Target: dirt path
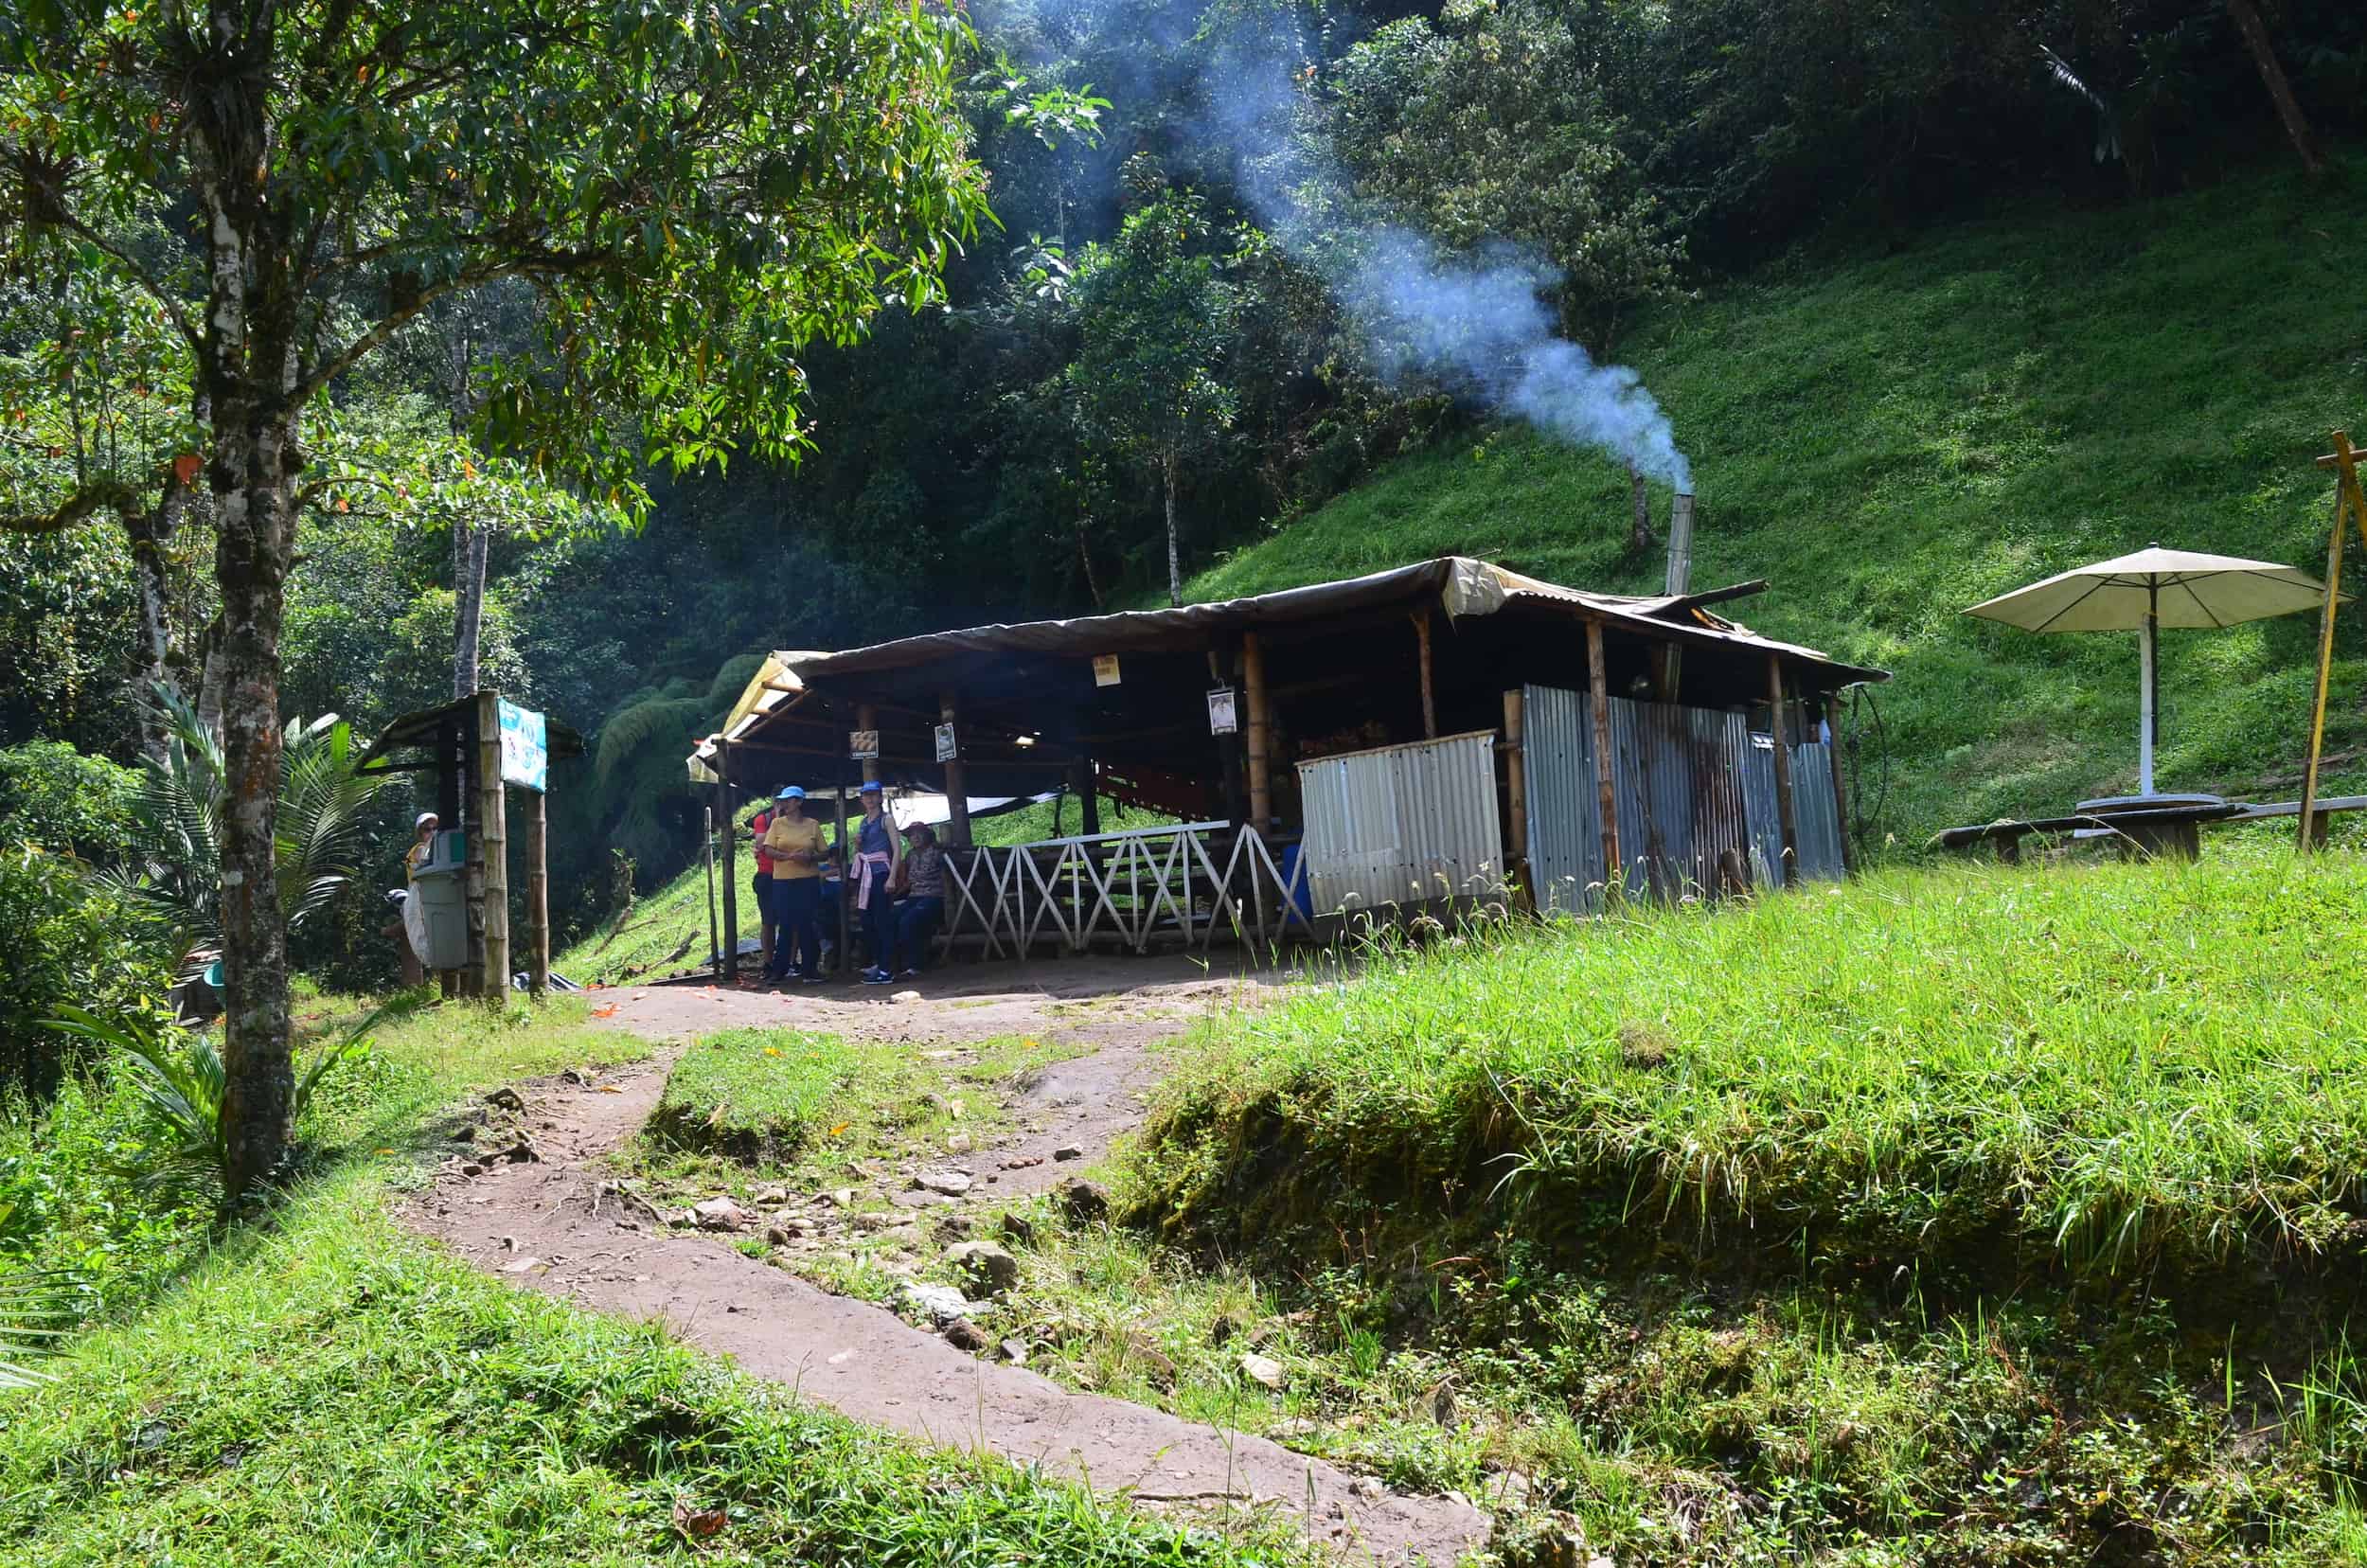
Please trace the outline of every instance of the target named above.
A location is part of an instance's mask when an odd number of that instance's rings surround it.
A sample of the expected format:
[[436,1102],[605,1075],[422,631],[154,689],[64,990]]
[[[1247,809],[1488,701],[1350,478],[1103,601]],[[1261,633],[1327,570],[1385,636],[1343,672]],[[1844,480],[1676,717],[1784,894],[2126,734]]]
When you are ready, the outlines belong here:
[[[473,1179],[448,1174],[408,1208],[408,1221],[486,1269],[594,1310],[666,1319],[690,1342],[858,1419],[945,1445],[982,1448],[1141,1502],[1201,1509],[1272,1508],[1294,1527],[1360,1558],[1448,1564],[1486,1540],[1486,1515],[1456,1499],[1401,1497],[1262,1438],[1219,1430],[1103,1396],[1071,1391],[1022,1367],[983,1362],[882,1309],[829,1293],[716,1239],[664,1234],[608,1189],[596,1162],[639,1130],[660,1096],[673,1052],[598,1082],[525,1085],[526,1116],[542,1163],[493,1164]],[[1123,989],[1087,964],[1044,966],[1046,984],[1012,989],[1007,975],[933,987],[908,1002],[815,989],[785,997],[662,987],[616,992],[612,1025],[667,1040],[754,1023],[921,1042],[972,1041],[1015,1033],[1078,1039],[1095,1049],[1049,1072],[1031,1095],[1053,1114],[1035,1142],[1081,1145],[1094,1159],[1140,1116],[1137,1094],[1154,1076],[1152,1045],[1211,1008],[1254,1005],[1256,980],[1220,981],[1128,963]],[[1008,1172],[997,1194],[1036,1190],[1077,1167],[1045,1165]]]

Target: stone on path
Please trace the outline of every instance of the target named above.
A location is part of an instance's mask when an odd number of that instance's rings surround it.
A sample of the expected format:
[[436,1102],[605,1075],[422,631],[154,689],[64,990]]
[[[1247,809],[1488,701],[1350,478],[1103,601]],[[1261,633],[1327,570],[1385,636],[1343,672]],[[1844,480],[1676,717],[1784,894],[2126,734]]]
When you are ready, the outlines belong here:
[[1084,1150],[1080,1145],[1069,1144],[1054,1149],[1053,1159],[1057,1162],[1068,1162],[1084,1158]]
[[1112,1200],[1108,1190],[1097,1183],[1073,1179],[1059,1189],[1061,1203],[1066,1214],[1073,1221],[1087,1222],[1105,1219],[1111,1211]]
[[946,1258],[966,1273],[991,1294],[1001,1294],[1016,1285],[1020,1276],[1020,1267],[1016,1258],[1002,1247],[984,1241],[965,1241],[947,1249]]
[[692,1206],[691,1213],[697,1225],[703,1229],[718,1231],[743,1229],[749,1222],[748,1212],[728,1196],[719,1196]]
[[972,1184],[972,1178],[958,1171],[937,1170],[924,1170],[912,1177],[914,1186],[950,1197],[959,1197],[968,1193]]
[[907,1282],[898,1288],[897,1300],[918,1308],[939,1326],[966,1317],[971,1306],[959,1290],[950,1286]]
[[1278,1391],[1284,1386],[1285,1369],[1279,1362],[1257,1353],[1248,1353],[1241,1356],[1238,1365],[1242,1374],[1253,1381],[1271,1389]]

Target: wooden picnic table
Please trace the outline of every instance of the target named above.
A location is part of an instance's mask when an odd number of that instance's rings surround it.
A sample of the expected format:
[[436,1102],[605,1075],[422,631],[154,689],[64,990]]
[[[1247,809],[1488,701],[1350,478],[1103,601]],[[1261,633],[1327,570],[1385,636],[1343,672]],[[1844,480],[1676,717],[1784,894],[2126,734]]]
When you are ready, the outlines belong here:
[[[1994,843],[2001,861],[2018,862],[2021,839],[2031,834],[2114,836],[2129,853],[2176,854],[2191,858],[2198,853],[2201,827],[2301,815],[2301,802],[2251,803],[2206,797],[2166,797],[2161,806],[2128,804],[2037,819],[2008,819],[1945,829],[1929,841],[1937,847],[1967,851],[1984,842]],[[2326,815],[2339,811],[2367,810],[2367,794],[2318,800],[2313,814],[2318,834],[2323,837]]]

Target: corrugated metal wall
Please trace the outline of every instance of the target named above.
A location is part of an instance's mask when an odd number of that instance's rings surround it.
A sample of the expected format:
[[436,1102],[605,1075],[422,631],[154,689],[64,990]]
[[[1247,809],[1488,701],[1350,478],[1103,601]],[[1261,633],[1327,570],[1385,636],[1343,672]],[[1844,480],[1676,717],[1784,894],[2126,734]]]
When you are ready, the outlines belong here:
[[[1768,885],[1782,855],[1771,746],[1767,737],[1751,733],[1743,714],[1610,699],[1614,795],[1625,884],[1631,893],[1672,897],[1715,894],[1744,874],[1753,885]],[[1586,694],[1562,688],[1524,687],[1524,748],[1530,871],[1539,911],[1572,913],[1597,907],[1604,875],[1591,705]],[[1840,824],[1831,788],[1829,745],[1810,743],[1792,748],[1801,868],[1809,877],[1841,877]]]
[[1503,887],[1502,836],[1492,730],[1298,763],[1305,820],[1304,854],[1310,876],[1315,914],[1334,913],[1344,907],[1373,908],[1448,898],[1493,896]]

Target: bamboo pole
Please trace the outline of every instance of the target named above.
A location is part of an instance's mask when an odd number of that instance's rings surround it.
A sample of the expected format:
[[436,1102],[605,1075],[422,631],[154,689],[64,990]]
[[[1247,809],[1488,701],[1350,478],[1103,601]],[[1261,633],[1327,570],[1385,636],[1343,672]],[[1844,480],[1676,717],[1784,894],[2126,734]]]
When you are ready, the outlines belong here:
[[965,769],[960,755],[961,735],[956,694],[950,689],[939,693],[939,723],[954,726],[956,755],[943,764],[944,787],[949,805],[948,841],[951,846],[968,847],[971,840]]
[[1617,820],[1607,663],[1602,626],[1598,619],[1590,618],[1586,624],[1589,689],[1606,891],[1613,884],[1625,887],[1625,867]]
[[510,961],[506,790],[502,775],[498,695],[490,690],[476,693],[479,830],[475,837],[483,846],[483,935],[480,953],[482,997],[498,1002],[507,1000]]
[[1780,655],[1771,654],[1768,660],[1771,738],[1773,744],[1782,862],[1778,874],[1778,885],[1790,886],[1798,881],[1798,827],[1786,710],[1786,689]]
[[1270,719],[1262,640],[1255,632],[1244,633],[1242,648],[1244,686],[1248,710],[1247,764],[1249,778],[1251,824],[1261,834],[1271,831],[1272,804],[1270,754]]
[[733,743],[725,738],[718,742],[716,767],[716,813],[721,825],[722,863],[722,937],[719,962],[720,982],[728,988],[737,984],[739,969],[739,909],[736,861],[738,843],[738,828],[729,794]]
[[[1528,834],[1524,743],[1524,691],[1516,687],[1503,693],[1504,735],[1503,748],[1505,760],[1508,865],[1506,881],[1527,888]],[[1533,907],[1534,889],[1530,891]]]
[[1424,608],[1414,613],[1412,617],[1418,644],[1419,680],[1425,739],[1435,739],[1438,734],[1434,687],[1433,633],[1428,608]]
[[[2341,566],[2345,544],[2344,528],[2345,513],[2358,505],[2358,490],[2354,452],[2345,430],[2334,431],[2335,453],[2318,459],[2318,465],[2336,469],[2337,488],[2334,518],[2330,532],[2314,692],[2299,823],[2299,846],[2305,852],[2319,847],[2315,806],[2322,757]],[[2363,543],[2367,543],[2367,505],[2356,514]]]
[[525,968],[529,993],[539,1001],[548,994],[550,976],[550,952],[547,898],[547,808],[545,792],[528,790],[524,794],[525,847],[527,883],[525,912],[526,926]]
[[721,953],[715,877],[715,842],[717,816],[711,804],[704,811],[705,830],[703,842],[703,856],[704,864],[707,921],[711,965],[718,969],[720,977]]

